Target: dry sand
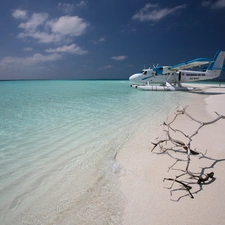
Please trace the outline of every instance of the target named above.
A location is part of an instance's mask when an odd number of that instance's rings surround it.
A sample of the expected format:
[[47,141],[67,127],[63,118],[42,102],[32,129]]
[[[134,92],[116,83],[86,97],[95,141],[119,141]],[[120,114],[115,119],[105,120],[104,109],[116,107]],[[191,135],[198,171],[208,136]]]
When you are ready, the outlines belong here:
[[[190,169],[195,172],[199,172],[205,167],[204,173],[214,172],[215,180],[209,184],[200,186],[196,184],[192,185],[192,192],[197,192],[192,200],[185,190],[181,190],[180,184],[175,184],[174,189],[176,189],[171,196],[169,190],[164,187],[170,187],[171,181],[167,181],[163,182],[163,178],[168,177],[174,178],[174,175],[179,173],[179,171],[168,171],[168,167],[172,165],[174,161],[167,155],[159,155],[150,151],[152,147],[149,141],[134,140],[125,146],[122,151],[118,153],[117,159],[126,171],[125,175],[121,177],[121,189],[125,196],[126,202],[123,218],[123,225],[135,225],[166,224],[170,225],[181,224],[197,225],[202,224],[225,224],[225,120],[221,120],[213,124],[202,128],[197,136],[193,139],[192,146],[203,153],[207,152],[206,156],[212,159],[199,159],[199,156],[192,157]],[[193,117],[202,121],[209,121],[217,117],[214,110],[221,114],[225,115],[225,88],[221,87],[213,88],[208,87],[204,91],[202,97],[195,100],[194,96],[187,110]],[[174,127],[183,129],[187,132],[192,133],[196,126],[196,124],[184,115],[175,121]],[[173,168],[184,169],[187,162],[182,162]],[[135,143],[139,143],[139,148],[134,148]],[[155,152],[160,151],[156,147]],[[153,141],[157,136],[152,137]],[[172,112],[169,119],[173,116]]]

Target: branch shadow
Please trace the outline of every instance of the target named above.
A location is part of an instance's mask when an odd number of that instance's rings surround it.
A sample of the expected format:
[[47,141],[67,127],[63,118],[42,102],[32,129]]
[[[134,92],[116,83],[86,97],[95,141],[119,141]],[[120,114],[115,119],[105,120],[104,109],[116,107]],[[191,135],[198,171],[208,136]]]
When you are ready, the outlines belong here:
[[[164,178],[164,181],[168,180],[172,182],[170,187],[166,187],[170,190],[170,194],[177,193],[170,201],[178,202],[182,199],[188,196],[193,199],[195,195],[202,191],[203,191],[204,187],[216,181],[216,177],[214,177],[214,172],[208,172],[208,170],[213,169],[217,163],[225,161],[225,158],[221,158],[219,159],[206,156],[207,151],[205,153],[194,151],[190,148],[191,138],[202,128],[204,124],[200,121],[201,125],[199,127],[192,136],[187,136],[184,132],[180,132],[185,136],[189,137],[189,141],[186,145],[181,141],[171,138],[169,131],[171,130],[174,131],[171,127],[172,122],[176,119],[178,115],[184,115],[186,108],[182,108],[177,112],[181,114],[176,114],[171,122],[167,125],[170,130],[163,130],[166,132],[166,138],[159,140],[155,143],[151,142],[154,146],[151,152],[158,146],[161,152],[154,152],[154,154],[168,155],[172,159],[174,160],[174,163],[169,162],[172,164],[168,169],[168,173],[171,170],[175,170],[180,171],[171,176],[175,178]],[[198,160],[205,159],[208,166],[201,167],[198,163],[197,167],[193,167],[199,172],[194,172],[190,171],[189,167],[191,160],[191,155],[198,157]],[[185,169],[176,169],[175,165],[181,162],[185,162],[186,164]],[[208,92],[197,93],[200,94],[207,94],[211,95],[214,94],[216,95],[225,94],[225,93],[214,92],[216,93]],[[190,118],[199,124],[199,121],[190,116],[190,115],[185,114]],[[185,191],[185,194],[179,196],[179,191]],[[219,119],[224,118],[217,114]],[[179,185],[179,187],[175,186],[175,183]],[[212,123],[218,120],[213,120]],[[186,157],[184,158],[181,157],[186,155]],[[171,144],[167,145],[167,143],[168,142]],[[165,143],[167,146],[165,148]],[[166,125],[166,123],[163,124]]]
[[[199,192],[203,191],[203,187],[211,184],[216,181],[216,179],[218,178],[214,177],[208,180],[198,184],[198,182],[189,181],[185,181],[186,184],[192,187],[192,185],[198,185],[199,188],[195,191],[191,192],[191,193],[193,196],[198,194]],[[225,160],[225,158],[221,159],[217,159],[205,156],[206,155],[202,155],[200,158],[200,159],[205,158],[203,159],[211,160],[213,161],[211,165],[207,167],[201,168],[201,172],[198,174],[201,176],[205,176],[206,173],[204,172],[208,169],[210,169],[214,168],[217,163],[224,162]],[[187,193],[183,195],[182,195],[176,199],[169,199],[174,202],[178,202],[182,199],[186,197],[188,197],[192,198],[185,188],[181,186],[180,188],[172,189],[170,192],[172,196],[173,191],[174,192],[180,191],[184,191]],[[192,178],[188,178],[190,179],[194,179],[196,180],[193,176]]]

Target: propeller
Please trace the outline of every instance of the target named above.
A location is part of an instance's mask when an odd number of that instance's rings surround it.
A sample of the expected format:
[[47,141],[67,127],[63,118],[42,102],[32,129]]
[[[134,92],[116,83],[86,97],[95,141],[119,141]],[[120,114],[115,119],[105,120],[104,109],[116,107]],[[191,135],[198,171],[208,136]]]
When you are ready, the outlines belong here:
[[157,66],[160,64],[156,64],[156,67],[153,63],[153,68],[159,67]]

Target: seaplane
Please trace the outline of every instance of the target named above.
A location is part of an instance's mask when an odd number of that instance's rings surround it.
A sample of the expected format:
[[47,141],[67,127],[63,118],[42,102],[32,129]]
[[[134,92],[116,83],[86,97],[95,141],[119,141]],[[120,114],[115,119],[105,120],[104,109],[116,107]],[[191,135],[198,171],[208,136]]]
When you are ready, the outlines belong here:
[[[205,80],[212,79],[216,78],[220,76],[221,72],[224,68],[225,51],[217,51],[216,55],[214,56],[213,60],[205,58],[199,58],[192,60],[187,61],[173,66],[160,66],[158,65],[152,68],[144,69],[139,73],[134,74],[128,78],[130,81],[136,84],[131,84],[131,88],[132,87],[144,90],[157,91],[198,91],[198,88],[182,86],[182,83],[186,83]],[[210,65],[206,68],[201,70],[192,70],[193,68],[206,66],[208,64]]]

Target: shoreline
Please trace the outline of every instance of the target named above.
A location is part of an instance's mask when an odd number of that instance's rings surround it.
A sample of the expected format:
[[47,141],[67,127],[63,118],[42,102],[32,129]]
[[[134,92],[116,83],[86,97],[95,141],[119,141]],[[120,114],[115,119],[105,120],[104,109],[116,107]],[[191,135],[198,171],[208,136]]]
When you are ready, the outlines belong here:
[[[160,127],[155,136],[151,138],[145,144],[141,143],[138,149],[133,148],[132,146],[136,140],[135,140],[119,152],[117,159],[126,172],[120,179],[121,189],[125,196],[126,202],[123,218],[123,225],[176,224],[225,224],[225,218],[224,212],[225,204],[225,195],[224,191],[225,177],[223,173],[225,166],[225,148],[224,144],[225,124],[225,120],[220,120],[213,124],[203,127],[199,134],[193,138],[192,145],[198,150],[204,153],[207,151],[206,156],[212,159],[200,159],[196,157],[192,159],[193,169],[199,172],[201,168],[205,167],[205,172],[209,170],[215,172],[215,180],[208,185],[202,185],[201,189],[198,185],[194,185],[192,192],[197,192],[192,200],[188,195],[186,191],[176,191],[170,197],[170,190],[166,189],[171,184],[167,182],[163,182],[163,178],[168,177],[174,177],[170,170],[168,174],[168,168],[173,164],[174,160],[167,155],[161,155],[151,152],[151,141],[155,141],[158,133],[162,132],[162,127]],[[220,103],[225,101],[225,87],[220,87],[212,88],[204,85],[200,85],[206,89],[203,89],[202,98],[191,98],[190,104],[186,111],[197,119],[205,122],[216,118],[215,110],[220,114],[225,115],[225,105]],[[192,123],[182,115],[179,120],[175,121],[174,126],[183,126],[193,132]],[[167,119],[174,115],[172,111]],[[177,184],[175,188],[181,188]],[[183,167],[178,166],[179,169]]]

